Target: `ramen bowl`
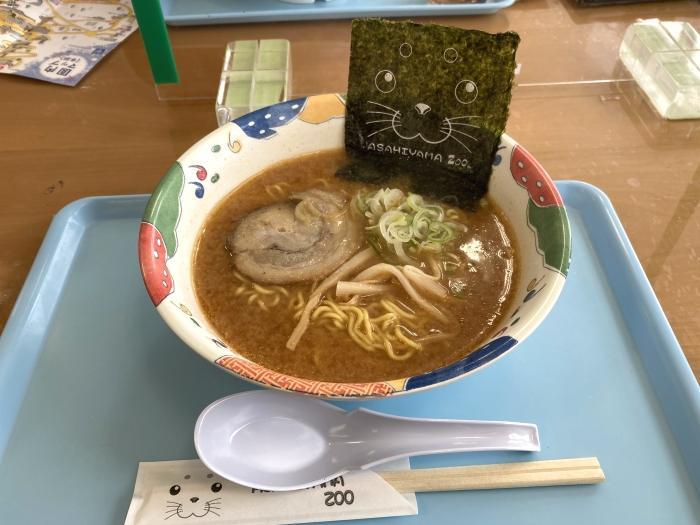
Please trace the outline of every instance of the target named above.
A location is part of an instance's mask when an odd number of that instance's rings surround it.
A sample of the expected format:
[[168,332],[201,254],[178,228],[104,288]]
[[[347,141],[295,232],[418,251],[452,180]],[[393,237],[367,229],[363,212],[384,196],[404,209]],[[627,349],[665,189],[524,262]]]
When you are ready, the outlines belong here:
[[554,305],[565,283],[570,257],[570,233],[568,219],[561,197],[551,179],[535,159],[511,138],[503,134],[495,159],[488,194],[511,224],[514,248],[519,254],[520,276],[513,288],[509,310],[502,315],[488,340],[457,361],[437,369],[414,376],[361,383],[334,383],[295,377],[265,367],[246,358],[223,341],[198,304],[193,284],[193,256],[201,229],[208,216],[234,189],[270,166],[305,154],[344,147],[344,101],[339,95],[321,95],[288,101],[253,112],[215,130],[186,151],[167,172],[151,196],[140,227],[139,256],[142,273],[148,293],[162,318],[185,343],[204,358],[229,373],[266,387],[333,398],[347,398],[393,396],[435,387],[483,369],[512,350],[535,330]]

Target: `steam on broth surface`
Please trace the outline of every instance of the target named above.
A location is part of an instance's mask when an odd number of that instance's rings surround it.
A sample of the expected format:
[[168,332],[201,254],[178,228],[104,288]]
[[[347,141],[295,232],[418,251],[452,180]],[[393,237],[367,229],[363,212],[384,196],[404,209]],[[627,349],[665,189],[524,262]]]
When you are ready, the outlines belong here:
[[510,240],[509,227],[496,207],[484,198],[473,213],[413,194],[397,179],[387,188],[336,178],[336,170],[348,162],[343,150],[305,155],[273,166],[235,189],[207,218],[194,257],[194,288],[205,314],[227,344],[256,363],[297,377],[336,382],[367,382],[401,378],[422,373],[459,360],[486,339],[509,304],[519,265]]

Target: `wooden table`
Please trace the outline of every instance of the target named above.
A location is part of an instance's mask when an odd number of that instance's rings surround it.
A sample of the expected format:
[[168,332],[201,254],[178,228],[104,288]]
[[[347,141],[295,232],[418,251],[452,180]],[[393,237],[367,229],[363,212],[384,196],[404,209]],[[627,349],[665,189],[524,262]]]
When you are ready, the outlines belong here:
[[[611,198],[696,375],[700,378],[700,210],[700,121],[667,122],[657,117],[642,99],[616,57],[625,28],[637,18],[685,19],[700,29],[700,9],[697,1],[683,0],[611,7],[579,8],[570,0],[521,0],[512,7],[491,16],[435,19],[431,21],[491,31],[515,30],[523,37],[517,59],[523,66],[514,95],[507,131],[535,155],[555,179],[579,179],[600,187]],[[51,219],[66,203],[90,195],[149,193],[172,161],[216,125],[212,102],[226,42],[234,39],[287,38],[292,42],[294,95],[345,90],[349,48],[349,21],[330,21],[179,28],[170,30],[184,86],[160,90],[160,100],[153,85],[139,35],[132,36],[100,64],[77,88],[67,88],[16,77],[0,76],[0,182],[0,324],[6,321]],[[179,96],[200,97],[196,100],[171,100]]]

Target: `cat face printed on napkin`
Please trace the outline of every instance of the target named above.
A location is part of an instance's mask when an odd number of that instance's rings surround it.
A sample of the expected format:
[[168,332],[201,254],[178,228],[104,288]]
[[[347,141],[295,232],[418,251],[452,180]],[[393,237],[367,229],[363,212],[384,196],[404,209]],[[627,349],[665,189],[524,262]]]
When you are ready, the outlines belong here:
[[208,517],[220,517],[223,506],[222,482],[211,473],[197,472],[193,474],[187,473],[179,479],[173,479],[173,484],[165,491],[158,491],[154,493],[156,501],[162,499],[164,510],[164,520],[195,519]]
[[[511,32],[493,34],[460,28],[373,19],[353,21],[345,138],[346,147],[354,157],[388,165],[402,163],[404,168],[430,174],[428,188],[448,184],[445,193],[463,192],[457,200],[479,199],[487,190],[493,159],[507,120],[519,35]],[[415,182],[426,182],[419,174]]]
[[159,523],[185,523],[194,525],[209,523],[221,523],[221,518],[225,512],[231,510],[231,490],[232,484],[213,473],[198,460],[184,460],[141,464],[134,489],[134,495],[126,520],[126,525],[137,525]]

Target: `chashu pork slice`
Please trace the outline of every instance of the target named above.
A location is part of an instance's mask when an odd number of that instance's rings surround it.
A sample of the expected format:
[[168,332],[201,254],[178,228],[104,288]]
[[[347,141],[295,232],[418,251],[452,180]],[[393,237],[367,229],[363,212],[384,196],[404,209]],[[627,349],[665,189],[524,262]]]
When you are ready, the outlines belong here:
[[284,284],[321,279],[331,273],[357,251],[361,236],[360,228],[351,219],[346,199],[340,194],[318,189],[312,189],[292,196],[290,200],[266,206],[254,211],[240,221],[228,236],[227,244],[234,257],[234,263],[239,271],[257,283]]

